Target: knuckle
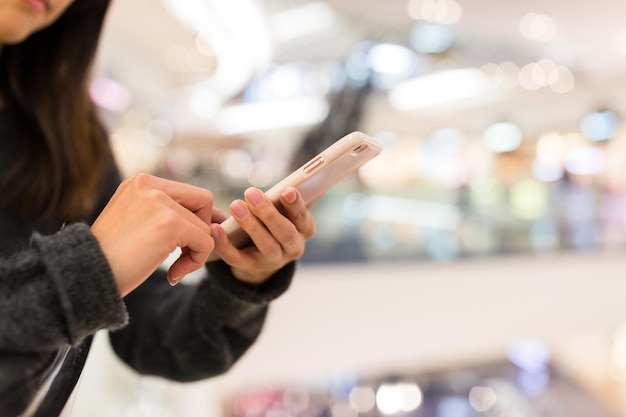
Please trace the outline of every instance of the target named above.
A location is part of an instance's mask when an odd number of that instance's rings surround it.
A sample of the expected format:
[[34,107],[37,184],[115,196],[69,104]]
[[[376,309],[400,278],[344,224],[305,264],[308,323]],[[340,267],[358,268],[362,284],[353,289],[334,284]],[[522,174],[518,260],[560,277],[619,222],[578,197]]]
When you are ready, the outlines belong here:
[[159,217],[159,226],[169,229],[174,228],[178,229],[179,225],[179,217],[174,211],[170,210],[165,210]]
[[266,258],[272,260],[276,260],[281,258],[283,254],[283,250],[280,244],[274,244],[272,245],[271,245],[265,249],[264,254]]
[[311,224],[311,225],[308,229],[304,235],[306,239],[307,240],[311,239],[316,233],[316,226],[315,224]]
[[272,206],[268,206],[266,207],[260,207],[253,212],[265,223],[271,223],[279,220],[282,215]]
[[152,176],[144,173],[140,173],[131,176],[123,180],[119,188],[124,188],[129,189],[136,193],[143,192],[143,191],[152,189],[151,184],[152,180]]
[[178,247],[175,242],[169,241],[171,242],[166,242],[165,246],[168,253],[170,253],[174,252],[177,248]]
[[165,204],[168,199],[166,195],[162,191],[155,189],[149,189],[144,192],[142,197],[145,198],[145,201],[156,206],[160,206]]
[[298,259],[302,257],[304,255],[305,249],[304,245],[296,245],[292,250],[290,253],[291,258],[294,259]]
[[284,249],[285,255],[291,259],[296,259],[302,257],[305,249],[304,242],[301,236],[297,233],[290,237],[285,243],[283,247]]
[[128,180],[136,186],[141,188],[146,187],[151,180],[152,176],[148,174],[142,173],[141,173],[133,175]]
[[134,186],[135,176],[131,176],[131,177],[124,178],[121,182],[119,186],[119,189],[124,189]]
[[298,231],[294,226],[293,228],[289,228],[291,229],[285,233],[285,241],[288,243],[298,242],[300,235]]

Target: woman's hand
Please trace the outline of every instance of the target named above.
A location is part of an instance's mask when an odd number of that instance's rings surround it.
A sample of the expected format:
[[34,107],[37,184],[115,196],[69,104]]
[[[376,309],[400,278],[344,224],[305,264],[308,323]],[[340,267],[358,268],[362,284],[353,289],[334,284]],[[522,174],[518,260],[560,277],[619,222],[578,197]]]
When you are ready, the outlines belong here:
[[[211,224],[215,246],[215,252],[230,266],[234,276],[244,282],[251,284],[261,284],[278,270],[288,263],[301,257],[305,248],[305,243],[315,234],[315,224],[312,216],[299,192],[293,187],[288,187],[281,193],[280,201],[284,209],[282,214],[260,189],[250,188],[244,193],[245,201],[235,200],[230,207],[231,214],[242,228],[251,238],[253,245],[242,249],[237,249],[231,244],[224,231],[218,223]],[[223,222],[225,216],[215,215],[213,221]]]
[[209,225],[212,215],[213,195],[209,191],[189,185],[175,182],[143,174],[124,180],[91,228],[110,264],[121,294],[125,296],[150,276],[177,247],[181,248],[182,254],[169,269],[167,277],[169,282],[174,285],[187,274],[201,268],[214,248],[214,243]]

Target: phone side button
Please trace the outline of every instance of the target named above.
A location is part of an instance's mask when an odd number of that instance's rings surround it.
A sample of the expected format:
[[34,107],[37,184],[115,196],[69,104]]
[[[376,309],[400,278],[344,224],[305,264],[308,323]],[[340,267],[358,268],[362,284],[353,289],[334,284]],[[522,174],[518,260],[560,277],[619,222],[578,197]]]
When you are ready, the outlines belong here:
[[309,175],[324,164],[324,160],[323,156],[317,156],[317,157],[310,161],[308,164],[304,166],[303,171],[305,175]]

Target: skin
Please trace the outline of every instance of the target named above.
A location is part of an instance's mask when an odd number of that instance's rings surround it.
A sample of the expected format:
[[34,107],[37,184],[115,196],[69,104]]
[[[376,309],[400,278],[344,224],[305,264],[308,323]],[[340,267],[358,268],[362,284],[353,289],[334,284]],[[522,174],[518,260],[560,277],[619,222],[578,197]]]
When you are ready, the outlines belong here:
[[209,224],[211,220],[213,197],[211,193],[203,189],[162,179],[145,174],[141,174],[124,180],[91,228],[98,241],[109,263],[121,294],[126,296],[152,274],[178,246],[182,249],[181,257],[168,269],[168,280],[174,285],[178,280],[173,277],[181,277],[203,266],[214,247]]
[[231,205],[231,213],[253,240],[254,245],[240,250],[231,244],[219,223],[226,218],[225,214],[213,208],[213,194],[206,190],[182,183],[175,182],[145,174],[141,174],[125,179],[91,228],[110,264],[121,294],[126,295],[143,282],[178,247],[182,249],[181,257],[168,269],[168,281],[175,286],[185,275],[202,267],[213,250],[229,265],[235,278],[252,285],[261,284],[286,264],[302,256],[306,241],[315,234],[315,223],[302,197],[294,187],[286,188],[280,196],[286,214],[284,216],[259,189],[251,188],[245,192],[245,200],[236,200]]
[[[305,248],[305,244],[315,233],[315,224],[304,200],[296,188],[288,187],[281,193],[280,201],[284,209],[284,216],[259,189],[249,188],[244,194],[246,200],[235,200],[230,207],[230,211],[237,222],[247,233],[255,245],[239,250],[234,247],[227,238],[224,231],[219,224],[211,224],[212,232],[215,243],[215,252],[230,266],[235,277],[249,284],[261,284],[278,269],[291,261],[301,257]],[[213,217],[220,222],[226,218],[222,213]]]
[[38,10],[32,6],[25,0],[0,0],[0,45],[18,43],[24,40],[33,33],[51,24],[71,5],[74,0],[43,0],[44,10]]
[[[244,200],[235,200],[230,207],[232,215],[253,240],[254,246],[239,250],[232,245],[219,224],[226,218],[225,214],[213,208],[213,195],[207,190],[141,173],[124,180],[91,228],[109,262],[121,296],[127,295],[149,277],[177,247],[181,249],[181,256],[168,270],[168,281],[174,286],[187,274],[203,267],[213,249],[229,265],[235,278],[252,285],[261,284],[282,267],[301,256],[306,242],[315,232],[314,221],[301,196],[295,188],[288,188],[281,194],[281,202],[285,209],[283,215],[258,189],[252,188],[246,191]],[[35,32],[53,23],[74,0],[43,0],[42,11],[28,2],[37,0],[0,0],[0,45],[19,43]]]

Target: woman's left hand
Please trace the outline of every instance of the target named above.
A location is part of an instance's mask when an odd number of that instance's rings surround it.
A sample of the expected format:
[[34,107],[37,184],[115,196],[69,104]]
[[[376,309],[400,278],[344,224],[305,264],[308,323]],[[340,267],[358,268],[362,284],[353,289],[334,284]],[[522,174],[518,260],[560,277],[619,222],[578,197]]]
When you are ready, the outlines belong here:
[[[304,200],[296,188],[288,187],[280,194],[280,202],[284,208],[283,213],[277,209],[262,191],[256,188],[250,188],[244,193],[245,201],[235,200],[230,207],[231,214],[242,228],[251,238],[253,245],[240,249],[233,246],[220,225],[216,223],[211,224],[212,233],[215,243],[215,253],[230,266],[234,276],[241,281],[251,284],[261,284],[286,264],[301,257],[304,253],[305,243],[316,233],[314,220]],[[223,221],[222,216],[214,216],[213,221]]]

